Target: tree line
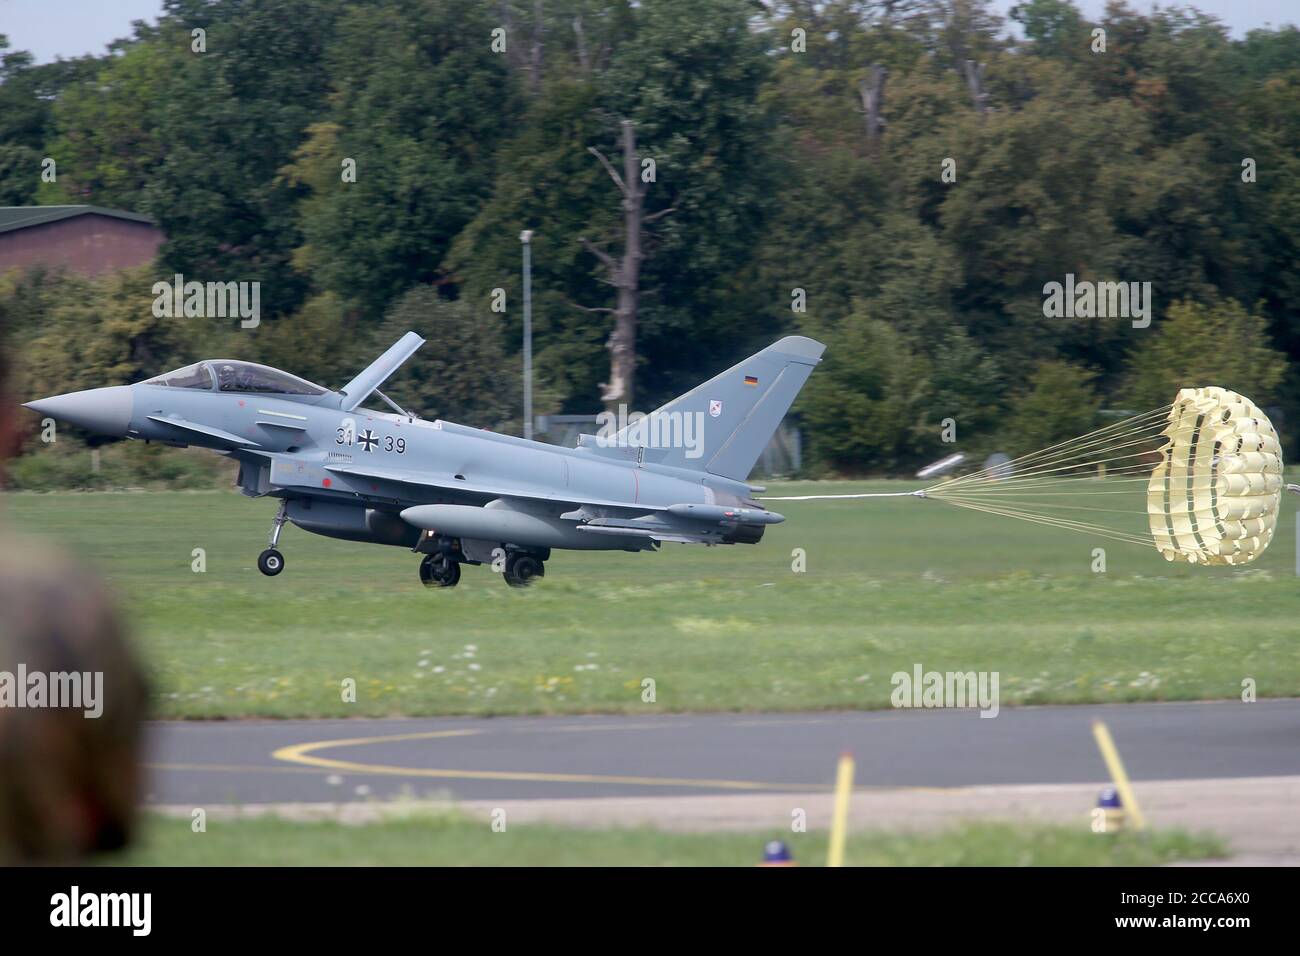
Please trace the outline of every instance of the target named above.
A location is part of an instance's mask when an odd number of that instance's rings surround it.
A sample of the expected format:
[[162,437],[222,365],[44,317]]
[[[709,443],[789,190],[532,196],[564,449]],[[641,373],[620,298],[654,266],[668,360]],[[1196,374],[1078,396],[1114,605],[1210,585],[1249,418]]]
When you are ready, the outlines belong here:
[[[1290,447],[1300,429],[1300,148],[1300,30],[1284,26],[1232,39],[1220,23],[1188,7],[1140,14],[1117,1],[1094,23],[1066,0],[1030,0],[1002,20],[986,0],[369,0],[166,0],[163,16],[96,56],[35,66],[29,54],[0,47],[0,204],[92,203],[151,215],[167,236],[156,265],[96,280],[36,272],[0,278],[0,311],[17,349],[24,395],[134,381],[207,355],[253,358],[336,387],[409,327],[431,341],[392,386],[395,399],[421,412],[512,431],[520,428],[521,230],[532,230],[536,411],[589,413],[620,403],[646,411],[787,332],[813,335],[829,347],[796,408],[813,473],[898,474],[952,450],[1024,452],[1094,427],[1101,409],[1153,409],[1184,385],[1223,384],[1275,409]],[[151,285],[176,273],[201,280],[260,281],[263,322],[254,330],[224,320],[155,318]],[[1148,321],[1095,308],[1047,315],[1045,288],[1069,283],[1149,283]]]

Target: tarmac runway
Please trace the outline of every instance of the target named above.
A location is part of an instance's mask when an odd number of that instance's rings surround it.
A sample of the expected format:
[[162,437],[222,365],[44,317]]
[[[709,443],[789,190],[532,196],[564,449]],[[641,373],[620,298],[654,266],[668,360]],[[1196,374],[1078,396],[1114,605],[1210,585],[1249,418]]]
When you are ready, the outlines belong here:
[[994,785],[1103,783],[1108,776],[1091,734],[1091,720],[1104,719],[1135,782],[1300,776],[1300,699],[1283,700],[1006,708],[991,720],[972,710],[908,710],[798,714],[720,714],[182,722],[151,724],[148,803],[173,806],[342,802],[406,795],[469,801],[825,792],[833,781],[838,753],[849,749],[857,759],[857,788],[951,788]]

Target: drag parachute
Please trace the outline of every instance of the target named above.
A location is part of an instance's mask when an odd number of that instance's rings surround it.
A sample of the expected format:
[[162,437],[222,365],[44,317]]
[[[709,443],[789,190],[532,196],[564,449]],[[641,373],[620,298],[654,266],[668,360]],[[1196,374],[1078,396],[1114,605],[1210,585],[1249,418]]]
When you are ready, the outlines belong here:
[[1156,548],[1167,560],[1206,565],[1244,565],[1261,555],[1273,538],[1281,498],[1283,462],[1277,433],[1266,415],[1250,399],[1221,387],[1182,388],[1172,404],[1122,420],[1071,440],[940,483],[917,494],[965,508]]
[[1220,387],[1182,389],[1169,410],[1168,423],[1161,434],[1167,440],[1147,485],[1149,526],[1156,547],[1167,560],[1214,565],[1242,565],[1255,559],[1266,549],[1274,534],[1282,488],[1282,457],[1277,433],[1268,418],[1246,397]]

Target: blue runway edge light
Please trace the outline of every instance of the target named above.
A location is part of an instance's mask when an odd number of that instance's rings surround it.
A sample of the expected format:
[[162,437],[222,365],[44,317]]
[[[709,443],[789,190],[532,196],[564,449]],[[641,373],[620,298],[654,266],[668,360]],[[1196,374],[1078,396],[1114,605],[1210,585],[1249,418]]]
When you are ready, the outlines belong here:
[[773,840],[764,845],[763,864],[785,864],[794,862],[788,847],[782,840]]

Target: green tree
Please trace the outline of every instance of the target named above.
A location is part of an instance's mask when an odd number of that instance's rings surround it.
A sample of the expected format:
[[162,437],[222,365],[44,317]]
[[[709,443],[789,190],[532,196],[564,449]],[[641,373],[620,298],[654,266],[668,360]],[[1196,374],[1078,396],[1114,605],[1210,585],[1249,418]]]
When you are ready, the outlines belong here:
[[611,2],[606,19],[616,22],[606,68],[575,69],[570,76],[547,71],[544,93],[535,100],[516,134],[500,150],[492,197],[457,239],[447,262],[453,277],[477,308],[497,287],[507,290],[511,343],[519,340],[520,229],[532,229],[537,372],[568,412],[590,412],[600,407],[597,382],[607,380],[608,357],[603,350],[612,325],[608,310],[615,304],[602,264],[579,245],[579,239],[611,240],[610,251],[617,253],[621,212],[617,191],[587,148],[596,146],[618,166],[620,119],[634,122],[640,155],[654,161],[654,182],[648,184],[645,214],[660,217],[644,230],[647,257],[642,267],[638,331],[637,407],[650,409],[744,355],[780,329],[769,309],[776,291],[760,290],[754,280],[756,254],[773,184],[767,110],[759,96],[767,70],[762,41],[748,30],[749,7],[738,0],[668,1],[629,8]]
[[[298,204],[304,191],[278,174],[302,141],[307,127],[324,109],[330,78],[324,54],[343,4],[340,0],[217,0],[211,3],[176,3],[158,34],[140,41],[168,65],[166,90],[149,101],[154,134],[164,146],[165,159],[148,173],[140,210],[155,216],[167,237],[161,256],[167,267],[202,281],[260,281],[262,308],[268,317],[296,311],[308,292],[309,280],[293,267],[293,251],[302,243]],[[199,26],[206,30],[206,52],[193,52],[190,30]]]
[[58,274],[43,278],[38,292],[30,288],[22,299],[29,307],[39,303],[49,310],[40,315],[23,317],[18,323],[29,331],[23,352],[25,385],[33,395],[50,395],[76,390],[137,382],[200,358],[224,333],[206,319],[158,317],[153,314],[154,295],[150,288],[157,277],[148,266],[88,279],[72,274]]
[[498,314],[471,305],[467,300],[452,301],[442,298],[432,286],[417,286],[403,295],[392,305],[375,335],[375,350],[386,348],[406,332],[414,330],[427,340],[417,359],[401,368],[383,388],[391,397],[423,418],[440,418],[466,425],[502,430],[513,429],[519,421],[522,402],[521,372],[517,361],[507,357],[502,340],[502,322]]
[[1027,38],[1034,43],[1036,53],[1047,56],[1073,59],[1082,57],[1089,49],[1090,37],[1078,8],[1067,0],[1032,0],[1012,7],[1008,12],[1011,19],[1021,24]]
[[[186,44],[189,36],[170,26],[158,40],[126,45],[120,55],[97,62],[94,74],[69,86],[55,102],[54,115],[59,135],[50,143],[50,153],[58,165],[60,194],[69,202],[85,202],[154,215],[146,195],[151,182],[168,159],[171,147],[160,127],[164,104],[178,75],[193,65]],[[162,218],[166,226],[175,227],[172,217],[164,211]]]
[[361,324],[336,294],[325,292],[311,297],[293,314],[262,322],[255,330],[232,333],[234,339],[228,349],[236,357],[248,357],[272,366],[285,369],[329,388],[340,388],[392,342],[386,343],[376,351],[370,341],[375,323]]
[[42,157],[39,151],[27,146],[0,142],[0,206],[18,206],[31,204],[37,193]]
[[1287,369],[1286,356],[1272,347],[1265,319],[1232,300],[1217,298],[1202,302],[1184,300],[1174,303],[1134,352],[1124,390],[1125,399],[1136,411],[1156,408],[1172,402],[1179,389],[1187,387],[1219,386],[1240,392],[1261,405],[1272,398]]
[[953,325],[935,344],[930,359],[929,387],[924,406],[929,409],[921,447],[927,457],[944,453],[942,419],[951,418],[956,424],[956,448],[970,453],[980,453],[991,450],[990,443],[1002,421],[1004,413],[1004,376],[997,364],[963,328]]
[[591,257],[580,246],[576,238],[613,228],[617,214],[605,200],[610,181],[586,149],[601,133],[596,90],[588,79],[562,76],[547,80],[545,95],[532,105],[527,123],[501,147],[493,195],[457,238],[447,260],[448,271],[457,281],[460,295],[477,308],[486,308],[497,288],[505,290],[507,339],[512,353],[522,336],[521,229],[532,229],[534,369],[538,387],[558,396],[558,410],[584,414],[599,408],[599,385],[609,370],[604,346],[610,328],[607,313],[587,311],[604,303],[609,290],[595,276]]
[[[771,123],[758,95],[769,69],[762,39],[749,28],[753,7],[744,0],[662,0],[637,7],[634,36],[615,50],[608,70],[599,77],[604,118],[595,146],[608,156],[618,155],[619,121],[633,122],[646,179],[645,161],[654,160],[654,176],[645,199],[645,216],[663,216],[648,228],[637,336],[639,405],[649,408],[714,373],[721,362],[738,360],[754,343],[775,331],[755,306],[751,263],[773,184],[768,145]],[[600,208],[618,214],[617,195],[605,181],[597,199]],[[589,307],[613,305],[610,295],[581,303]],[[592,258],[593,274],[602,267]]]
[[[516,97],[504,57],[493,53],[488,42],[495,22],[489,9],[475,0],[390,0],[351,10],[342,18],[329,52],[331,91],[328,121],[315,124],[281,181],[310,192],[300,208],[304,242],[295,259],[321,286],[371,315],[377,315],[410,284],[443,279],[442,262],[454,239],[486,201],[494,175],[496,145],[513,125]],[[343,160],[355,161],[355,182],[344,180]]]
[[33,203],[41,184],[42,161],[48,154],[44,148],[54,129],[53,108],[62,89],[94,67],[95,60],[89,56],[36,67],[29,51],[11,51],[8,38],[0,33],[0,205],[23,205]]
[[[805,428],[809,457],[815,468],[844,473],[884,473],[917,460],[918,435],[925,431],[932,409],[927,401],[930,386],[927,363],[911,349],[904,335],[888,323],[871,317],[861,306],[840,322],[826,329],[815,324],[808,330],[813,336],[834,343],[800,395],[795,407]],[[932,423],[937,436],[938,420]]]
[[1094,372],[1061,361],[1049,360],[1037,364],[1028,380],[1026,389],[1012,399],[1001,443],[1006,451],[1015,457],[1046,448],[1093,431],[1098,425],[1101,400],[1094,386],[1096,376]]

